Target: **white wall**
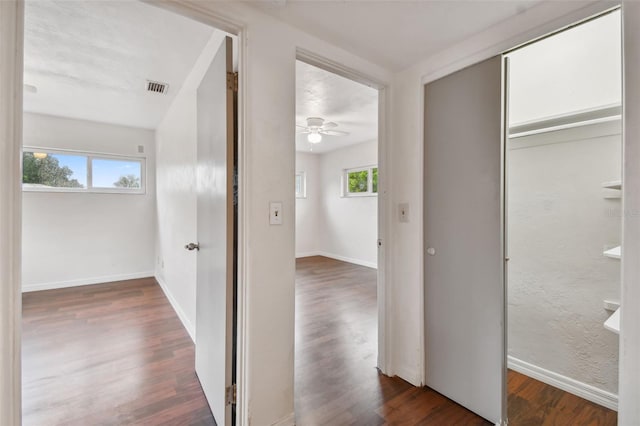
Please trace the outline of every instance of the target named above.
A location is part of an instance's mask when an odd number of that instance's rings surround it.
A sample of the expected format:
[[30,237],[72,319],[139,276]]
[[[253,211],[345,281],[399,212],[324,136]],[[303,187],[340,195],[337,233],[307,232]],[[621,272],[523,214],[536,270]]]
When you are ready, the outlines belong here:
[[509,140],[508,163],[508,280],[508,351],[510,356],[538,367],[611,393],[617,393],[618,373],[618,336],[602,326],[612,313],[603,309],[603,300],[620,300],[620,261],[603,256],[602,251],[621,244],[621,198],[604,198],[610,193],[615,196],[615,190],[604,190],[601,183],[621,179],[621,145],[620,122],[616,121],[518,138]]
[[322,193],[322,201],[321,210],[323,218],[321,251],[338,258],[371,267],[377,267],[377,243],[378,233],[377,196],[355,197],[341,197],[342,173],[344,169],[378,164],[377,141],[370,141],[327,153],[321,155],[320,170]]
[[[247,379],[246,386],[239,389],[242,401],[246,403],[240,414],[247,423],[256,425],[293,424],[294,362],[295,218],[294,208],[295,142],[295,70],[296,48],[302,48],[337,62],[345,67],[361,71],[378,81],[389,82],[391,75],[387,71],[336,46],[329,44],[236,2],[198,3],[204,9],[244,23],[248,38],[243,40],[246,45],[246,61],[240,64],[240,95],[245,101],[245,115],[240,119],[248,124],[247,133],[241,135],[243,148],[241,155],[246,179],[241,185],[241,218],[243,225],[240,238],[244,249],[240,274],[243,284],[240,295],[243,307],[240,317],[242,328],[240,339],[246,356],[241,360],[240,374]],[[283,224],[279,226],[269,226],[269,201],[283,201]]]
[[302,257],[316,255],[321,251],[322,220],[322,199],[320,177],[320,155],[301,152],[296,152],[296,173],[300,172],[304,172],[306,177],[306,198],[296,198],[295,203],[296,208],[295,227],[295,249],[296,257]]
[[[125,194],[42,192],[23,192],[23,248],[22,253],[23,291],[107,282],[153,275],[153,258],[155,235],[155,204],[154,131],[29,113],[24,113],[24,146],[75,150],[125,155],[135,157],[146,156],[146,194]],[[138,154],[138,145],[143,145],[145,154]]]
[[156,131],[157,215],[157,230],[155,250],[155,276],[192,338],[195,338],[196,304],[196,253],[185,249],[185,244],[197,241],[197,206],[196,183],[197,143],[197,89],[219,48],[224,36],[222,32],[215,32],[205,47]]
[[[387,374],[397,374],[414,383],[420,383],[423,377],[422,246],[422,186],[405,184],[422,181],[422,95],[424,82],[483,59],[605,8],[614,3],[574,1],[544,3],[419,63],[407,70],[393,75],[383,68],[351,53],[284,24],[236,2],[190,4],[186,2],[174,3],[169,7],[205,20],[209,16],[222,17],[219,22],[226,26],[229,18],[242,25],[247,37],[241,40],[246,51],[241,64],[241,98],[245,101],[243,145],[242,159],[246,181],[242,182],[243,253],[241,275],[243,286],[240,296],[243,309],[240,315],[242,328],[241,343],[244,354],[239,372],[247,385],[240,387],[242,422],[254,424],[292,423],[293,389],[295,247],[293,181],[294,177],[295,55],[298,47],[360,72],[388,86],[387,110],[390,116],[385,124],[389,146],[388,176],[384,184],[390,199],[391,208],[387,212],[390,223],[386,227],[388,323],[384,325],[388,338],[387,347],[394,349],[383,367]],[[284,201],[285,225],[268,226],[268,204],[270,200]],[[409,223],[398,223],[395,213],[399,202],[410,202],[411,218]],[[12,213],[2,209],[3,223],[13,223]],[[13,258],[7,257],[1,271],[11,268]],[[637,389],[638,379],[628,384],[628,389]],[[8,345],[2,360],[9,359],[11,349]],[[8,252],[20,242],[4,247]],[[11,39],[3,53],[11,51]],[[5,191],[4,203],[12,195]],[[8,377],[12,369],[2,368]],[[11,143],[2,141],[4,147],[10,147]]]
[[369,141],[321,154],[296,153],[296,171],[306,171],[305,167],[312,171],[306,181],[312,186],[307,188],[308,199],[296,199],[296,256],[320,255],[374,268],[377,267],[378,209],[378,196],[348,197],[342,196],[342,177],[345,169],[376,165],[378,161],[378,141]]

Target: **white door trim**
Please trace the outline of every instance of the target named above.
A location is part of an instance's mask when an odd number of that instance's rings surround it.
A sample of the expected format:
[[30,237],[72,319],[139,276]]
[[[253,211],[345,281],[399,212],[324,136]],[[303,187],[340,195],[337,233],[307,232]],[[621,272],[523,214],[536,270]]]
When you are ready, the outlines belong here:
[[21,216],[22,212],[21,169],[20,161],[22,146],[22,104],[24,3],[19,0],[0,1],[0,208],[0,323],[3,327],[0,331],[0,417],[0,425],[19,425],[21,421],[21,288]]
[[640,228],[640,168],[636,166],[640,163],[640,126],[638,121],[640,112],[640,78],[638,74],[638,66],[640,62],[640,49],[638,45],[638,37],[640,33],[637,26],[637,20],[640,16],[640,4],[634,1],[625,1],[622,6],[623,32],[623,150],[623,217],[621,306],[626,306],[621,311],[619,378],[619,397],[618,420],[620,425],[640,424],[640,407],[638,403],[640,396],[640,312],[637,308],[640,301]]
[[393,374],[390,356],[393,352],[388,338],[391,327],[391,306],[387,289],[387,283],[390,282],[388,258],[385,254],[387,238],[391,225],[390,221],[392,217],[390,213],[389,192],[391,174],[389,168],[390,163],[388,141],[390,137],[388,120],[390,108],[390,97],[387,85],[372,77],[299,47],[296,51],[296,59],[349,79],[363,84],[378,90],[378,157],[379,181],[378,204],[378,238],[382,243],[378,250],[377,298],[378,308],[378,355],[377,364],[381,372],[388,375]]

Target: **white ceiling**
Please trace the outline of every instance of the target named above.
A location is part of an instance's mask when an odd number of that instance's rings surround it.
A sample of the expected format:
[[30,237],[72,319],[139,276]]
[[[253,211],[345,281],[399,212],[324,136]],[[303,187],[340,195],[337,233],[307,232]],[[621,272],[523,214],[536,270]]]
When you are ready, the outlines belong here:
[[[68,1],[30,0],[26,2],[25,21],[25,84],[37,86],[37,93],[25,92],[24,106],[26,111],[152,129],[158,125],[214,30],[203,24],[137,1]],[[146,79],[169,83],[167,95],[146,92]]]
[[306,125],[306,117],[319,117],[338,124],[337,130],[349,132],[349,136],[332,136],[324,135],[321,142],[313,145],[308,142],[306,134],[296,134],[296,151],[322,153],[341,148],[346,146],[377,139],[378,123],[378,94],[377,90],[300,61],[296,61],[296,124]]
[[365,1],[276,0],[272,1],[249,1],[253,6],[271,15],[393,71],[402,70],[425,58],[469,37],[499,22],[525,11],[540,0],[489,1],[485,0],[435,0],[409,1],[403,0]]

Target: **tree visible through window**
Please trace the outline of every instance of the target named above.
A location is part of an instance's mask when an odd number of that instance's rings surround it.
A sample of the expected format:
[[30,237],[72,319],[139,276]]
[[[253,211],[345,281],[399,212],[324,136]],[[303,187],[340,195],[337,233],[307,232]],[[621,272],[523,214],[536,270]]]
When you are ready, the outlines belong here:
[[348,192],[353,193],[359,193],[368,192],[368,170],[364,170],[360,171],[356,171],[348,173]]
[[78,191],[111,192],[126,192],[143,193],[144,185],[143,179],[144,159],[140,158],[108,157],[98,156],[88,153],[66,153],[37,150],[32,148],[23,150],[23,189],[34,191]]
[[369,167],[364,167],[349,169],[345,170],[344,176],[345,182],[345,196],[374,195],[378,192],[378,166],[371,166]]
[[24,152],[23,159],[23,183],[35,187],[74,188],[84,188],[86,185],[86,157],[71,155],[50,154],[41,152]]
[[373,193],[377,193],[378,191],[378,168],[376,167],[372,169],[372,191]]
[[136,189],[141,188],[141,163],[137,161],[114,159],[92,158],[92,167],[93,187],[98,188],[132,188]]
[[114,184],[115,187],[126,188],[140,188],[140,178],[136,176],[132,175],[127,175],[125,176],[121,176]]

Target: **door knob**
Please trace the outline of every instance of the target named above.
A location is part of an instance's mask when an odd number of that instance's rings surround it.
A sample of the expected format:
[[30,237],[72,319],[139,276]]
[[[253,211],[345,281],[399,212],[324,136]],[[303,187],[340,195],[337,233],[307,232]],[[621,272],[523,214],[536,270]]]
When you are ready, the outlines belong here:
[[434,256],[436,252],[435,248],[429,247],[426,251],[428,255],[433,256]]
[[195,250],[199,250],[199,243],[190,243],[186,245],[185,244],[185,249],[189,250],[190,251]]

